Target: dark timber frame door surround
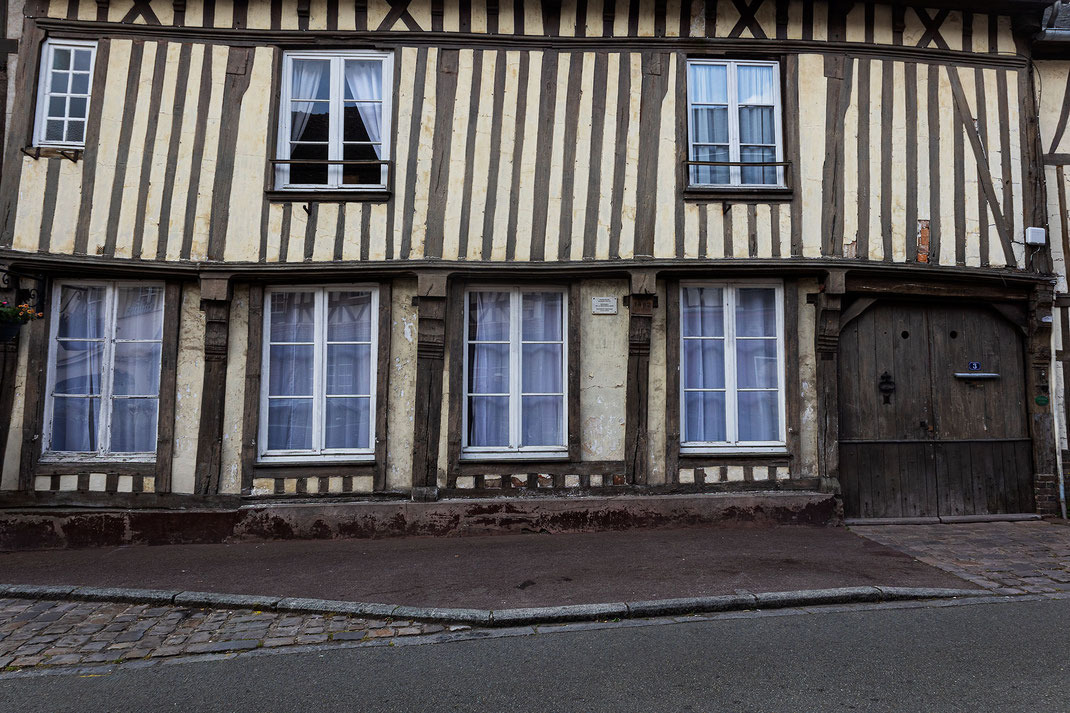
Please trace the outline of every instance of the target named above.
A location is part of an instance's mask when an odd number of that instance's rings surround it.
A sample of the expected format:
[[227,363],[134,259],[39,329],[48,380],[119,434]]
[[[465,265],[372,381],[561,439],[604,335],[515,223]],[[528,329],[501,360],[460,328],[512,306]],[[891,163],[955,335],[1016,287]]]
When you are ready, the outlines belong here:
[[1015,306],[933,300],[915,301],[863,298],[841,330],[839,341],[840,478],[848,517],[927,517],[1029,512],[1034,511],[1032,442],[1028,420],[1024,339],[1024,309]]

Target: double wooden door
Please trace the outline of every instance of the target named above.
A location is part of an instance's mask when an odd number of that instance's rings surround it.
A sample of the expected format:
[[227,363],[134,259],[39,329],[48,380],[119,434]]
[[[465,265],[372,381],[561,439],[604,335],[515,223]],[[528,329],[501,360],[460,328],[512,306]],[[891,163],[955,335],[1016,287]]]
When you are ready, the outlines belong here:
[[1032,484],[1032,452],[1027,423],[1022,337],[1019,329],[989,306],[977,305],[878,301],[842,329],[839,345],[840,473],[846,516],[868,518],[1017,513],[1034,511]]

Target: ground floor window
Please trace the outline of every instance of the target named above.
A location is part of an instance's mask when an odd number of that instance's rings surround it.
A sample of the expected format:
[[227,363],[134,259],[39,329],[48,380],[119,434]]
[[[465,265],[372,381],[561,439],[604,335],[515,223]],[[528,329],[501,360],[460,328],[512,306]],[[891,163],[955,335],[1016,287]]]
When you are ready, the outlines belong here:
[[683,451],[702,452],[716,450],[780,450],[784,445],[783,350],[783,303],[781,285],[737,283],[683,283],[680,293],[680,323],[682,446]]
[[44,438],[44,455],[135,460],[152,460],[156,451],[163,323],[164,293],[163,285],[115,282],[60,283],[54,288],[51,314]]
[[377,359],[377,329],[378,291],[374,288],[344,287],[268,288],[266,295],[260,429],[260,455],[263,460],[303,460],[310,456],[333,459],[373,456]]
[[549,456],[567,452],[566,425],[567,359],[565,346],[566,324],[566,293],[564,289],[533,288],[489,288],[468,290],[465,301],[464,390],[464,454],[469,457],[523,454],[528,457]]

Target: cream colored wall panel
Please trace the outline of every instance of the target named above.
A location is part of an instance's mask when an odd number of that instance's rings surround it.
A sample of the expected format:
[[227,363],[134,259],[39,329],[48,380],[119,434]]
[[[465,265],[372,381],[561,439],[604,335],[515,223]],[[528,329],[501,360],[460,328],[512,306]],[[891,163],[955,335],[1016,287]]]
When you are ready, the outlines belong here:
[[639,137],[641,95],[638,90],[642,85],[642,67],[641,56],[638,52],[628,55],[631,66],[630,79],[630,94],[628,132],[625,144],[626,156],[625,167],[624,198],[622,207],[621,234],[619,240],[619,257],[627,259],[632,257],[634,253],[637,185],[638,175]]
[[327,262],[333,259],[335,237],[337,232],[338,211],[340,203],[324,202],[319,205],[319,212],[317,217],[312,258],[314,262]]
[[[185,6],[186,6],[184,26],[189,27],[199,27],[203,26],[204,0],[186,0]],[[295,15],[295,4],[291,14]],[[286,14],[284,8],[284,16]]]
[[657,194],[654,241],[654,254],[658,257],[675,257],[676,231],[675,217],[677,196],[676,178],[678,166],[677,147],[676,95],[677,60],[678,55],[674,53],[669,56],[668,67],[662,69],[667,72],[667,88],[661,105],[660,130],[657,148]]
[[792,224],[790,204],[780,204],[779,211],[780,236],[781,244],[781,257],[788,257],[792,255],[791,235],[792,233]]
[[53,219],[50,245],[52,253],[65,254],[71,254],[74,250],[76,227],[78,216],[77,203],[81,188],[81,166],[70,161],[62,160],[60,164],[57,196],[59,200]]
[[373,204],[370,209],[371,213],[369,224],[370,234],[367,239],[369,240],[369,260],[384,260],[386,256],[385,252],[387,237],[387,214],[388,210],[386,204]]
[[[282,0],[281,23],[281,29],[286,30],[298,30],[299,26],[297,10],[297,0]],[[370,22],[369,18],[369,26],[371,27]]]
[[1008,91],[1011,167],[1012,180],[1015,188],[1014,193],[1014,213],[1016,217],[1012,242],[1016,259],[1019,266],[1024,265],[1025,257],[1023,215],[1024,217],[1021,141],[1019,128],[1021,123],[1020,110],[1020,98],[1018,90],[1018,77],[1016,72],[1008,72]]
[[[1062,114],[1062,108],[1067,98],[1068,77],[1070,77],[1070,62],[1036,60],[1035,85],[1038,98],[1039,126],[1042,147],[1045,152],[1063,153],[1070,152],[1070,132],[1064,131],[1061,140],[1057,146],[1052,145]],[[986,87],[990,86],[986,75]]]
[[[471,32],[475,33],[484,34],[488,32],[488,15],[485,2],[473,2],[470,20],[471,28]],[[502,13],[499,8],[499,15]]]
[[731,257],[740,258],[747,258],[749,255],[749,227],[747,215],[748,209],[745,204],[733,204],[729,212],[729,217],[731,221],[732,239],[732,252]]
[[998,43],[998,52],[1001,54],[1018,54],[1017,45],[1014,38],[1011,17],[1004,15],[998,16],[998,24],[999,30],[997,35]]
[[961,237],[956,235],[955,213],[956,209],[955,196],[954,143],[955,145],[954,100],[947,71],[942,68],[939,73],[940,139],[940,164],[938,168],[940,185],[940,232],[939,263],[943,265],[954,265],[956,261],[956,241]]
[[[473,176],[469,220],[468,227],[462,226],[462,230],[467,229],[468,239],[467,256],[469,260],[490,259],[490,255],[482,256],[483,229],[488,190],[490,161],[498,158],[491,144],[491,136],[493,129],[493,91],[481,90],[477,112],[472,171]],[[493,88],[494,77],[497,61],[505,61],[504,53],[495,51],[484,51],[480,86]]]
[[788,39],[801,39],[802,35],[802,27],[803,3],[789,3],[788,8],[788,22],[786,32]]
[[[884,258],[884,240],[882,220],[882,193],[889,188],[882,185],[882,163],[886,157],[882,156],[883,99],[883,61],[871,61],[870,67],[869,135],[868,140],[870,161],[867,169],[869,173],[869,245],[868,258],[877,262]],[[894,97],[888,98],[894,102]]]
[[16,208],[14,232],[12,246],[15,250],[28,251],[37,251],[39,244],[39,239],[42,220],[42,203],[46,178],[48,160],[35,160],[26,156],[21,156],[21,177],[18,190],[18,200]]
[[848,42],[855,42],[860,43],[865,41],[865,15],[866,5],[858,4],[854,4],[851,8],[847,15],[845,40]]
[[[308,28],[312,31],[321,30],[327,30],[327,0],[309,0],[309,17]],[[340,3],[339,11],[344,13],[346,7]]]
[[533,2],[524,2],[524,9],[525,14],[524,21],[524,32],[528,35],[543,35],[542,13],[541,4]]
[[[270,29],[271,25],[271,3],[264,2],[256,3],[248,3],[247,9],[246,24],[249,29]],[[344,30],[350,30],[354,29],[353,20],[353,13],[341,11],[339,19],[339,29]]]
[[[940,33],[951,50],[957,51],[962,49],[962,37],[963,21],[962,12],[953,9],[940,27]],[[934,10],[929,14],[935,14]]]
[[586,17],[584,19],[586,26],[586,35],[590,37],[600,37],[604,35],[603,26],[604,0],[588,0]]
[[22,331],[25,338],[20,339],[16,357],[17,361],[13,385],[12,408],[8,433],[4,451],[4,459],[0,466],[0,490],[17,490],[20,471],[24,416],[26,406],[25,402],[26,382],[29,358],[29,336],[33,330],[44,330],[46,326],[43,320],[23,326]]
[[1056,292],[1063,293],[1067,292],[1066,254],[1063,249],[1064,232],[1063,234],[1064,222],[1069,217],[1062,215],[1062,209],[1060,205],[1060,196],[1065,202],[1066,196],[1066,185],[1060,185],[1056,166],[1045,166],[1045,173],[1049,238],[1054,272],[1058,281]]
[[[874,6],[874,42],[882,44],[892,44],[894,41],[892,14],[892,6],[879,4]],[[912,13],[908,9],[907,14]],[[904,45],[906,41],[904,37]]]
[[[417,70],[418,53],[416,49],[406,47],[399,51],[398,56],[401,66],[397,105],[398,111],[397,134],[395,148],[394,181],[397,192],[394,202],[394,234],[387,238],[392,242],[393,254],[399,255],[404,222],[405,200],[402,189],[408,183],[407,169],[409,154],[412,149],[413,143],[410,133],[410,118],[413,110],[414,78]],[[372,8],[369,2],[369,27],[372,23],[371,14]]]
[[[651,322],[651,335],[649,369],[649,385],[647,402],[648,414],[648,443],[649,483],[653,485],[664,484],[668,479],[666,471],[666,422],[665,415],[667,411],[666,356],[666,318],[668,297],[664,280],[656,283],[657,300],[659,307],[653,310]],[[678,299],[678,295],[673,295],[670,299]]]
[[164,67],[158,69],[162,77],[161,99],[154,144],[151,148],[152,154],[146,191],[146,208],[142,242],[142,255],[146,257],[155,256],[158,245],[164,178],[167,165],[168,148],[172,134],[174,117],[173,113],[178,74],[178,64],[182,45],[176,41],[168,44]]
[[355,202],[348,202],[340,205],[345,217],[345,229],[342,246],[342,260],[353,261],[360,259],[362,238],[361,230],[363,211],[369,209],[368,204]]
[[[979,191],[978,164],[968,135],[963,134],[964,157],[963,166],[964,204],[960,209],[964,211],[965,225],[965,261],[967,266],[979,267],[981,263],[980,246],[980,218],[981,206],[978,201]],[[956,70],[960,78],[964,93],[967,98],[973,97],[976,104],[976,88],[975,72],[971,69]],[[967,120],[973,123],[977,114],[975,107],[970,107],[971,118]],[[998,243],[998,235],[989,234],[989,240],[995,239]],[[976,131],[975,126],[966,127],[966,131]]]
[[305,244],[308,216],[304,209],[304,204],[294,203],[291,212],[290,229],[285,262],[303,262],[304,258]]
[[147,135],[152,88],[156,77],[156,62],[157,42],[147,41],[144,46],[138,85],[138,94],[135,108],[122,189],[122,198],[119,212],[114,256],[123,258],[132,256],[134,226],[139,194],[144,180],[140,174]]
[[575,36],[578,19],[577,14],[576,0],[559,0],[559,6],[560,10],[559,35],[568,37]]
[[508,242],[514,239],[508,230],[509,208],[512,190],[513,159],[516,136],[517,105],[519,94],[519,78],[520,52],[508,52],[498,60],[506,62],[500,147],[498,155],[498,180],[496,190],[491,260],[501,260],[506,259]]
[[629,23],[628,13],[624,12],[615,12],[613,22],[613,32],[614,36],[626,36],[628,33],[628,21]]
[[[1003,157],[1000,135],[1000,123],[998,105],[998,72],[994,70],[984,70],[984,81],[987,95],[993,99],[986,112],[987,130],[986,154],[994,191],[997,197],[1001,216],[1007,217],[1007,207],[1002,205],[1003,189],[1002,169]],[[989,224],[989,247],[988,260],[991,265],[1002,265],[1006,264],[993,212],[989,209],[987,213]]]
[[699,238],[699,208],[697,204],[693,203],[684,203],[684,257],[689,258],[694,258],[698,257]]
[[[446,32],[458,32],[460,23],[459,10],[459,3],[455,2],[445,2],[443,5],[443,30]],[[429,22],[426,28],[430,28]]]
[[391,333],[388,402],[395,406],[387,411],[388,433],[386,467],[386,485],[389,490],[408,490],[412,485],[412,460],[416,395],[417,331],[417,314],[412,302],[417,293],[417,283],[415,279],[398,279],[393,282],[391,296]]
[[267,242],[266,240],[265,260],[268,262],[278,262],[280,258],[280,250],[281,236],[283,228],[283,220],[284,210],[281,204],[273,202],[269,204],[268,211]]
[[[776,38],[776,2],[762,2],[755,13],[755,17],[765,34],[767,38]],[[753,37],[753,32],[748,29],[744,30],[742,37]]]
[[740,18],[739,12],[734,5],[727,3],[719,3],[717,9],[716,15],[715,36],[721,38],[728,37],[730,33]]
[[[642,37],[649,37],[654,35],[654,10],[655,0],[639,0],[638,35]],[[627,14],[626,12],[621,14]]]
[[715,259],[727,257],[724,236],[724,217],[725,205],[721,203],[710,203],[707,209],[707,257]]
[[590,305],[593,297],[614,297],[620,305],[629,291],[628,280],[612,280],[587,280],[580,284],[580,365],[579,393],[572,396],[580,401],[580,459],[584,461],[624,460],[625,454],[626,387],[628,366],[629,311],[621,308],[616,315],[596,315],[591,313]]
[[460,223],[464,196],[464,180],[466,165],[467,136],[470,118],[470,108],[473,102],[478,101],[479,93],[473,93],[473,72],[474,52],[470,50],[461,50],[458,55],[457,87],[450,152],[449,179],[446,186],[447,196],[443,221],[443,245],[442,258],[449,260],[457,259],[461,227]]
[[[271,86],[274,56],[274,50],[268,46],[255,49],[250,70],[250,85],[243,98],[239,116],[239,124],[234,153],[233,177],[229,206],[224,260],[255,261],[258,257],[263,206],[263,181],[259,180],[267,163],[268,139],[272,132],[269,122],[273,100],[270,91],[264,91]],[[322,204],[319,220],[323,220],[323,208],[330,204]]]
[[[844,161],[843,240],[845,257],[868,257],[852,252],[855,248],[848,247],[853,244],[857,247],[858,227],[858,157],[859,105],[859,90],[860,58],[851,63],[851,78],[852,96],[845,113],[844,124]],[[864,6],[856,6],[858,10]]]
[[[613,186],[615,179],[615,160],[618,149],[617,120],[620,82],[613,80],[607,82],[605,94],[605,111],[603,127],[603,142],[601,151],[600,188],[596,234],[595,255],[596,259],[609,259],[610,231],[614,212],[620,209],[613,205]],[[619,52],[608,55],[607,64],[607,79],[619,78],[622,56]]]
[[183,285],[180,315],[176,375],[176,391],[173,458],[172,463],[172,491],[178,493],[194,493],[196,462],[203,384],[205,324],[204,314],[200,308],[200,290],[196,284]]
[[111,40],[105,92],[102,99],[97,160],[87,247],[87,254],[92,255],[99,254],[105,245],[108,220],[115,218],[109,215],[112,189],[115,173],[115,161],[122,124],[125,94],[131,54],[132,42],[127,40]]
[[[824,203],[822,185],[824,151],[801,151],[799,188],[802,194],[801,224],[804,257],[819,257],[821,253],[821,211]],[[800,136],[814,142],[820,137],[825,137],[826,90],[822,55],[800,55],[799,60]]]
[[202,108],[199,94],[200,80],[203,70],[204,54],[208,46],[196,44],[192,46],[181,131],[176,160],[175,178],[171,198],[166,259],[172,261],[180,259],[183,233],[185,226],[186,203],[189,193],[196,120],[194,118]]
[[813,40],[818,41],[822,41],[827,39],[827,29],[828,3],[824,2],[813,2]]
[[[899,61],[892,64],[893,78],[893,105],[892,120],[893,124],[891,166],[891,228],[892,260],[898,262],[906,262],[906,191],[908,179],[906,165],[906,108],[905,65]],[[912,176],[909,180],[915,180]]]
[[[234,5],[233,0],[215,0],[214,21],[214,26],[226,28],[232,27],[234,23]],[[312,12],[312,18],[314,22],[317,18],[317,9],[319,12],[318,18],[322,18],[324,13],[326,0],[311,0]],[[314,29],[322,29],[322,27],[317,27]]]
[[535,51],[530,54],[526,105],[528,109],[524,121],[519,179],[519,184],[516,189],[518,194],[515,259],[521,261],[529,259],[531,250],[533,223],[533,210],[535,186],[535,169],[537,161],[538,111],[540,104],[542,81],[542,52]]
[[[679,19],[681,11],[681,0],[667,0],[666,5],[666,26],[665,35],[671,37],[676,37],[680,36],[680,23]],[[690,0],[683,0],[688,5]],[[761,14],[761,9],[758,13]]]
[[[918,209],[917,210],[918,220],[931,220],[930,179],[932,172],[929,159],[930,135],[928,116],[928,65],[918,63],[916,67],[917,75],[917,105],[918,109],[916,117],[917,127],[917,181],[916,192]],[[917,226],[907,226],[913,233],[917,234]]]
[[416,168],[415,193],[414,199],[410,258],[418,259],[423,257],[425,248],[427,209],[429,200],[430,176],[437,103],[436,95],[438,49],[430,48],[427,54],[427,73],[425,81],[421,126],[417,146],[418,156]]
[[568,168],[573,176],[572,217],[570,252],[571,260],[582,260],[583,254],[588,192],[592,154],[592,132],[594,53],[588,52],[581,55],[577,54],[576,59],[582,58],[580,103],[578,109],[579,120],[577,124],[575,163]]
[[370,30],[374,30],[378,28],[389,12],[391,8],[390,4],[384,0],[369,0],[367,4],[367,26]]
[[514,11],[515,5],[509,4],[502,6],[499,2],[498,29],[499,34],[508,35],[515,33],[515,18]]
[[225,46],[213,46],[211,95],[207,110],[207,118],[204,144],[202,152],[201,171],[195,211],[193,237],[191,245],[190,258],[194,260],[204,260],[207,256],[207,246],[209,234],[219,139],[221,127],[223,97],[229,48]]
[[221,453],[220,493],[236,495],[240,494],[242,485],[242,468],[241,455],[243,436],[246,361],[250,359],[260,358],[260,354],[248,354],[249,289],[247,285],[236,285],[233,290],[230,314]]
[[796,302],[798,306],[799,380],[801,409],[800,420],[800,438],[799,475],[804,478],[818,477],[818,437],[819,431],[818,406],[817,357],[815,347],[815,335],[816,313],[815,306],[808,303],[807,295],[819,291],[817,280],[800,280]]
[[771,209],[769,203],[761,203],[756,206],[756,221],[757,257],[767,258],[772,257]]
[[563,156],[565,149],[564,142],[565,118],[567,114],[567,87],[571,61],[582,61],[582,57],[575,56],[571,53],[560,53],[557,75],[557,87],[550,161],[550,170],[544,250],[545,260],[557,260],[560,232],[559,228],[561,218],[563,178],[564,169]]

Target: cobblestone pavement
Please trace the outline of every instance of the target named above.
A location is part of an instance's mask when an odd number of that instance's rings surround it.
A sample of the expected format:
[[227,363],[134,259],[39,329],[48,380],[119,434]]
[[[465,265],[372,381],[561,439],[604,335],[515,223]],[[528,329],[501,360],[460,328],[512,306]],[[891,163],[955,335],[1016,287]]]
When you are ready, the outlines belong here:
[[367,619],[344,615],[316,615],[244,610],[205,609],[112,603],[41,601],[0,598],[0,671],[40,666],[98,664],[198,654],[218,654],[267,647],[279,647],[418,635],[470,628],[465,626],[445,626],[408,621]]
[[937,567],[1001,594],[1042,593],[1070,591],[1070,526],[1037,521],[958,524],[857,526],[850,529],[855,533],[908,554],[923,562]]

